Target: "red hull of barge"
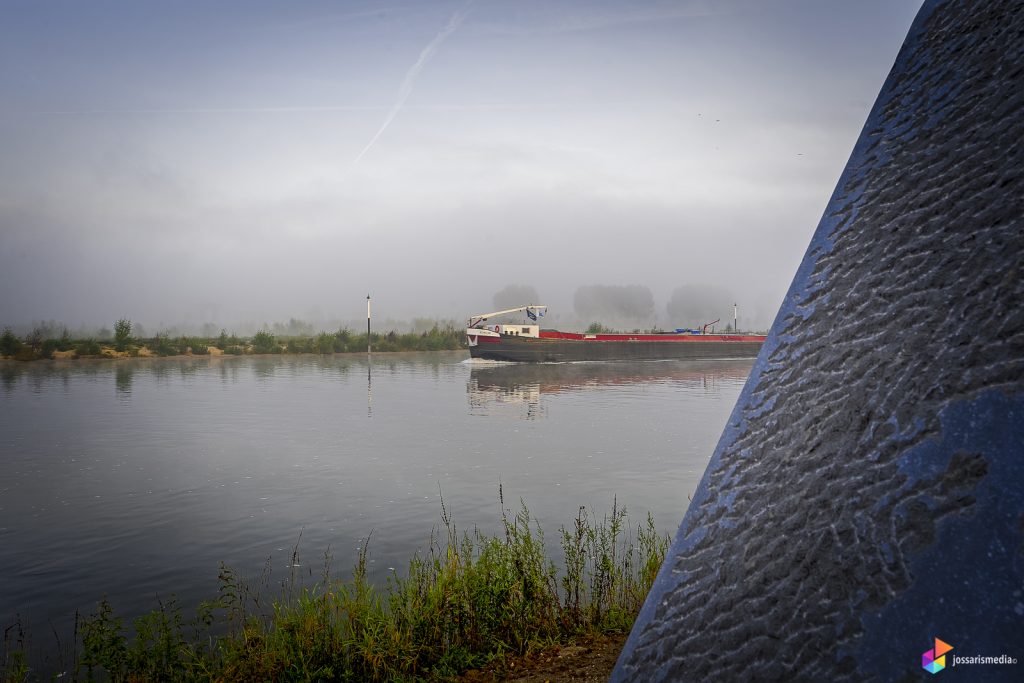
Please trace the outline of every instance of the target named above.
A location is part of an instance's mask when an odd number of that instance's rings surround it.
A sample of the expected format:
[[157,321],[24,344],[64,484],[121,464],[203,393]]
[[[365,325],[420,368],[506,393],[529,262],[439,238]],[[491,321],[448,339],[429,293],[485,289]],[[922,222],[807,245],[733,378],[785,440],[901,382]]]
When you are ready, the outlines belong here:
[[552,362],[606,360],[712,359],[729,358],[752,358],[757,356],[765,337],[760,335],[671,334],[589,334],[541,330],[538,338],[503,334],[499,336],[473,335],[470,329],[470,352],[472,358],[519,362]]

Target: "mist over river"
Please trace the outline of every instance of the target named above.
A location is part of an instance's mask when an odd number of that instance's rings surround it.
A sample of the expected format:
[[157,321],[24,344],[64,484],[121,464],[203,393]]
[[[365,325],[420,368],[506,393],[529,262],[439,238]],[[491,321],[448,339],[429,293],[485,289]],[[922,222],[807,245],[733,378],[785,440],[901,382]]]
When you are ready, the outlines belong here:
[[441,514],[440,493],[459,530],[500,528],[499,481],[507,508],[517,509],[521,498],[544,527],[549,552],[558,559],[558,526],[569,525],[581,505],[602,516],[616,497],[635,527],[650,512],[661,530],[674,533],[752,365],[752,360],[632,362],[527,365],[469,362],[464,352],[442,353],[311,356],[229,357],[0,363],[0,627],[19,619],[30,626],[35,646],[45,646],[52,630],[69,631],[76,609],[88,614],[105,594],[120,617],[132,618],[174,595],[189,616],[198,601],[216,597],[220,562],[256,577],[269,561],[272,583],[288,576],[296,543],[301,571],[319,577],[329,547],[334,575],[346,576],[369,533],[370,578],[383,585],[392,567],[401,572],[413,552],[425,550]]

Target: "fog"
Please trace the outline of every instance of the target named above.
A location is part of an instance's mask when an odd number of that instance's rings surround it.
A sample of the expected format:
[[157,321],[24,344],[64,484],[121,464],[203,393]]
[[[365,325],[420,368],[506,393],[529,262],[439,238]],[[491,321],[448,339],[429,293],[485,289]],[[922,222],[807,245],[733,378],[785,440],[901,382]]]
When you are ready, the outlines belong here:
[[[492,309],[507,286],[521,286],[552,308],[548,321],[576,322],[580,288],[650,292],[649,325],[690,326],[740,310],[741,327],[768,328],[921,0],[837,1],[769,0],[513,3],[477,2],[110,3],[0,3],[0,325],[22,326],[49,319],[77,329],[130,318],[149,332],[301,324],[327,329],[363,320],[367,292],[383,325],[413,325],[415,319],[461,320]],[[684,303],[687,292],[709,301]]]

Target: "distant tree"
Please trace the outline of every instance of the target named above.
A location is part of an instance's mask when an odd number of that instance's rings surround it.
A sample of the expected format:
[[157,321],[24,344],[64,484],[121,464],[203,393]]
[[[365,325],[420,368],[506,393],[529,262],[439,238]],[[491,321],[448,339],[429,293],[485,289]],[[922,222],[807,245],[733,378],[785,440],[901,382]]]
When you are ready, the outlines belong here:
[[654,301],[652,293],[647,287],[639,285],[620,286],[616,285],[591,285],[578,288],[574,296],[574,307],[577,317],[581,320],[599,320],[613,327],[624,328],[631,328],[639,326],[651,326],[654,322]]
[[666,306],[670,327],[695,327],[719,319],[731,325],[732,319],[732,307],[735,300],[733,292],[716,285],[695,284],[680,286],[673,291]]
[[531,304],[538,304],[542,303],[535,288],[529,285],[515,284],[510,284],[494,294],[492,300],[495,310],[503,310],[525,306]]
[[125,351],[129,349],[133,342],[132,333],[132,324],[130,319],[120,319],[115,323],[114,332],[115,349],[118,351]]
[[38,348],[46,336],[46,329],[40,325],[36,325],[25,339],[27,343],[34,348]]
[[[272,327],[274,332],[283,336],[313,336],[316,332],[313,324],[296,318],[290,318],[287,324],[283,324],[279,322],[275,322]],[[264,329],[268,329],[265,324]]]
[[438,327],[438,320],[435,318],[417,317],[413,319],[411,326],[411,332],[418,334],[427,332]]
[[27,336],[26,341],[33,343],[32,339],[41,340],[49,338],[59,338],[62,331],[67,327],[55,320],[47,320],[45,321],[34,321],[31,333]]

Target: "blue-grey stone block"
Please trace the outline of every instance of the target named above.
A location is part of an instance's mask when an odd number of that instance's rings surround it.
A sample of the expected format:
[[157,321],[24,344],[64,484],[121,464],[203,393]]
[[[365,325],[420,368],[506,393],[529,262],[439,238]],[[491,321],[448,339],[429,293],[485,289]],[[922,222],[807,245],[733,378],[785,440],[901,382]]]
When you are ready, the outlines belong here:
[[[612,676],[615,681],[849,680],[920,680],[923,654],[939,638],[953,646],[941,675],[950,679],[1024,681],[1024,132],[1024,2],[929,0],[920,11],[858,141]],[[1017,664],[956,664],[953,657],[1009,655]]]

